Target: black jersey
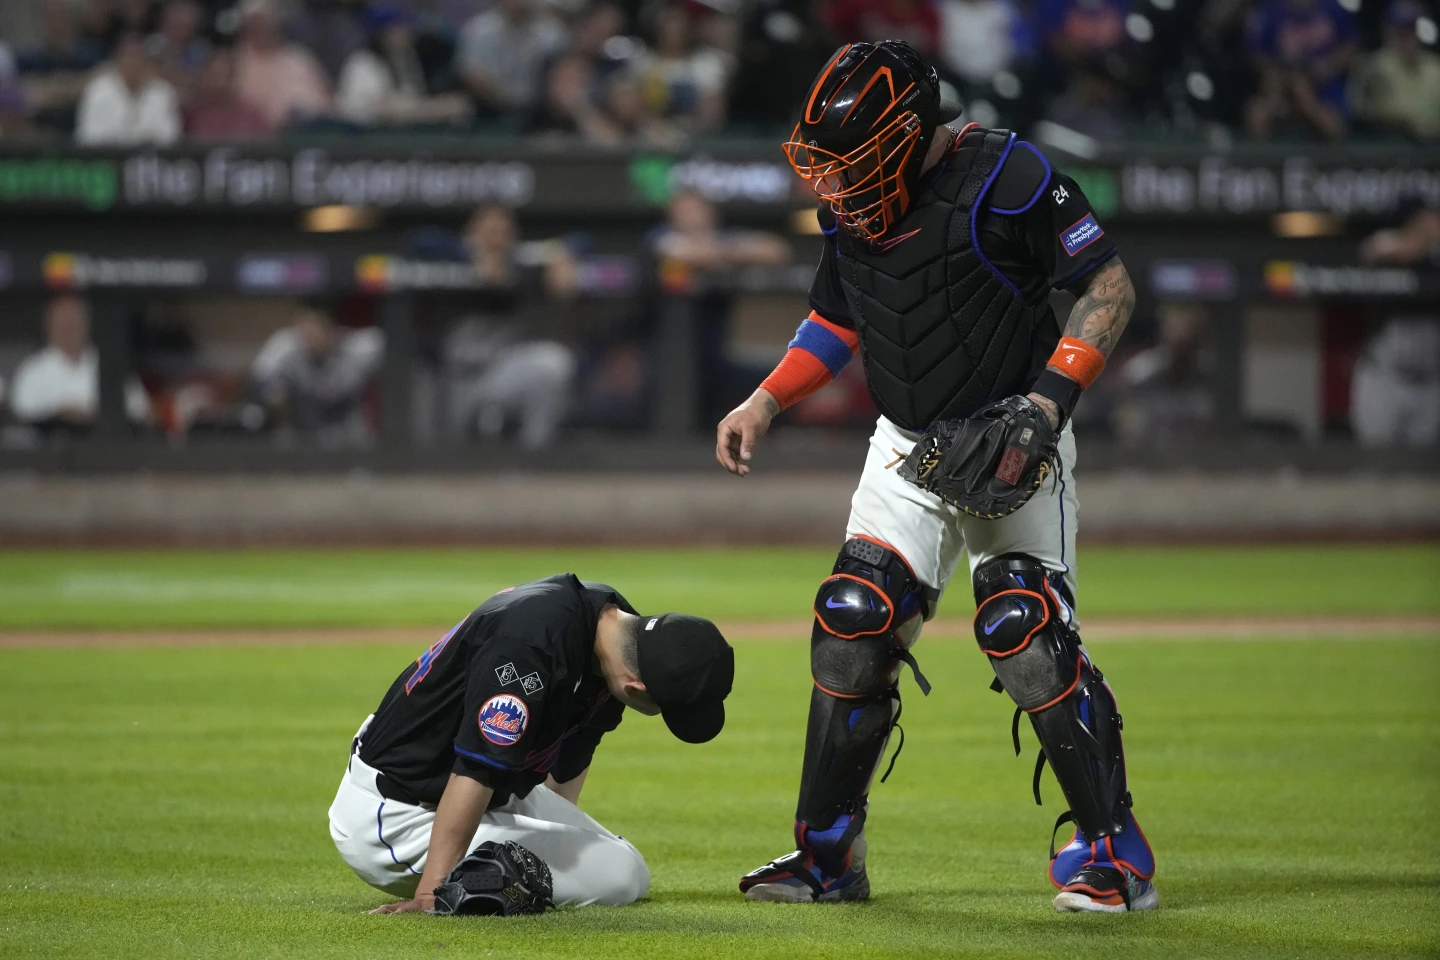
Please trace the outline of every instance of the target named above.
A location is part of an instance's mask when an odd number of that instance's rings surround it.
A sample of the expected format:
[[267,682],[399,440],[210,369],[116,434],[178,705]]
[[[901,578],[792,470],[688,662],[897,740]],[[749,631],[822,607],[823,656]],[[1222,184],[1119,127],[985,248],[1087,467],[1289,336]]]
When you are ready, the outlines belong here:
[[525,794],[551,774],[562,783],[585,771],[602,736],[620,724],[624,706],[610,695],[604,679],[593,671],[594,639],[599,616],[609,603],[632,615],[636,611],[612,588],[564,574],[501,590],[430,647],[393,682],[364,735],[359,758],[381,772],[376,785],[385,797],[414,804],[437,804],[452,772],[472,778],[494,789],[493,807]]
[[[884,413],[903,426],[923,430],[931,416],[966,416],[983,402],[1029,389],[1059,342],[1061,325],[1047,302],[1050,289],[1070,287],[1116,254],[1115,247],[1077,184],[1054,169],[1038,149],[1003,132],[968,127],[948,156],[922,179],[916,201],[884,241],[861,248],[856,240],[838,235],[833,215],[823,204],[818,215],[827,240],[809,295],[811,308],[828,321],[859,330],[871,389]],[[982,305],[969,295],[980,290],[972,276],[961,276],[961,256],[978,247],[978,262],[1024,305],[1010,311],[998,330],[984,327],[1002,313],[999,303]],[[889,320],[870,338],[855,316],[856,298],[874,307],[870,320],[885,320],[902,303],[914,304],[914,321]],[[986,148],[987,143],[1000,158],[989,175],[976,162]],[[950,311],[956,330],[940,329],[936,309]],[[963,198],[967,188],[979,196],[973,203]],[[857,260],[863,262],[860,271],[844,272]],[[951,266],[936,269],[947,257]]]

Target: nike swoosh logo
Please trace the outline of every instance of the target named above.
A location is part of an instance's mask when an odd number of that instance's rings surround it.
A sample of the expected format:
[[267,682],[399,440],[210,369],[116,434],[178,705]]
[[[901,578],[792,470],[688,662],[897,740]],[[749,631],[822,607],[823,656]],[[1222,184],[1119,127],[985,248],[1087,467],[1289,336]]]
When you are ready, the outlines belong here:
[[[984,631],[985,635],[989,636],[1005,622],[1010,616],[1012,612],[1007,612],[994,622],[985,626]],[[1022,612],[1027,609],[1021,604]]]
[[827,608],[836,609],[844,608],[848,605],[843,602],[838,603],[834,602],[833,598],[826,598],[826,604]]
[[878,252],[885,252],[907,239],[921,232],[920,228],[910,232],[885,241],[878,242],[874,244],[874,249]]

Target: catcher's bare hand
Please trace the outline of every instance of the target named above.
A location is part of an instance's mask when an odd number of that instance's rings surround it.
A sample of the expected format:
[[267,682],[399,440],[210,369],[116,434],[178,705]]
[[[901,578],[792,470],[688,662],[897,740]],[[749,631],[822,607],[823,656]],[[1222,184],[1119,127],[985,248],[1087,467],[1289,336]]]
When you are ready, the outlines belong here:
[[752,459],[754,444],[765,435],[774,418],[780,411],[779,404],[771,394],[764,390],[757,389],[751,397],[728,414],[718,425],[716,455],[717,461],[731,473],[743,477],[751,471],[748,462]]
[[421,895],[411,900],[388,903],[369,911],[368,914],[377,915],[422,912],[433,910],[435,905],[435,899],[433,895]]

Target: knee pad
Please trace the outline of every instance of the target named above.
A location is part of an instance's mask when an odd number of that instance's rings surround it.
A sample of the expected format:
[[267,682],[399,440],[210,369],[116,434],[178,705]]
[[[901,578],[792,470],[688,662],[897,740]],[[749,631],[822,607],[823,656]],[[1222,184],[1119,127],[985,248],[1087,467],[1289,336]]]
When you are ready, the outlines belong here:
[[1079,675],[1081,653],[1078,642],[1062,620],[1061,599],[1049,582],[1047,569],[1036,561],[1024,555],[1008,555],[989,562],[975,572],[977,610],[973,626],[977,642],[989,658],[999,681],[1021,709],[1031,713],[1059,701],[1074,687]]
[[1078,827],[1090,841],[1124,832],[1129,804],[1120,731],[1124,726],[1108,684],[1087,657],[1075,632],[1063,620],[1062,605],[1069,606],[1069,598],[1050,581],[1050,572],[1036,560],[1024,555],[1005,555],[976,570],[975,587],[978,607],[974,625],[977,642],[990,659],[1000,686],[1011,696],[1020,712],[1028,714],[1043,750],[1041,765],[1037,764],[1035,786],[1038,803],[1041,766],[1048,760],[1065,795]]
[[[815,623],[812,633],[812,676],[821,690],[841,698],[877,696],[894,685],[901,662],[915,663],[896,633],[917,616],[928,619],[933,611],[933,594],[918,581],[902,556],[887,545],[859,537],[847,540],[830,575],[819,588],[814,605]],[[917,681],[928,694],[928,685],[916,671]]]

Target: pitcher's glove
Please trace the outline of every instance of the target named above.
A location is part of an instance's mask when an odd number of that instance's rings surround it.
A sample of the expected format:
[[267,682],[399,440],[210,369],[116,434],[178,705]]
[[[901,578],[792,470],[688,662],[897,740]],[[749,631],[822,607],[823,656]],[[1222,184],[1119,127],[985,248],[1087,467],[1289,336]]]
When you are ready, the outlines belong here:
[[539,914],[554,907],[551,872],[543,860],[521,845],[512,841],[498,842],[486,841],[452,869],[444,884],[434,889],[436,915],[452,916]]
[[987,405],[969,418],[940,421],[932,425],[899,467],[899,475],[973,517],[995,520],[1015,512],[1032,497],[1058,462],[1056,433],[1043,410],[1029,398],[1018,395]]

